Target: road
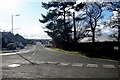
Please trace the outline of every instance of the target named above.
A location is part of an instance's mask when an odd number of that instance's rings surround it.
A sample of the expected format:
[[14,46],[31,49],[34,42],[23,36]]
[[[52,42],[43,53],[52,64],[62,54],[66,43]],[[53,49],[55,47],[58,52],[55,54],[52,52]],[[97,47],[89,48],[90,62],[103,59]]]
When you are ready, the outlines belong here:
[[2,69],[2,77],[5,78],[29,78],[33,79],[40,78],[111,78],[109,79],[117,78],[119,77],[120,67],[120,66],[117,61],[107,60],[100,59],[96,58],[91,58],[76,54],[65,53],[65,52],[54,51],[50,49],[46,48],[39,43],[41,42],[38,42],[31,51],[24,53],[15,54],[11,55],[3,55],[2,58],[2,64],[3,62]]

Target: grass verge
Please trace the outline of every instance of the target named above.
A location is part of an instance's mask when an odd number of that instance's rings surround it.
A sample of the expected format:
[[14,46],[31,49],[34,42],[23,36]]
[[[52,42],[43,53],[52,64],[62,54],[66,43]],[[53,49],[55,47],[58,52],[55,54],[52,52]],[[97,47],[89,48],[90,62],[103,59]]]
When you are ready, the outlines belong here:
[[51,48],[52,50],[56,50],[57,51],[70,53],[79,54],[85,54],[79,51],[67,51],[62,49],[56,48]]
[[32,44],[27,44],[26,47],[28,47],[32,46]]
[[62,49],[56,48],[52,48],[50,49],[62,52],[72,53],[77,54],[81,54],[81,55],[93,58],[98,58],[111,60],[120,61],[120,60],[116,59],[106,56],[102,56],[96,53],[92,52],[87,52],[75,51],[67,51]]

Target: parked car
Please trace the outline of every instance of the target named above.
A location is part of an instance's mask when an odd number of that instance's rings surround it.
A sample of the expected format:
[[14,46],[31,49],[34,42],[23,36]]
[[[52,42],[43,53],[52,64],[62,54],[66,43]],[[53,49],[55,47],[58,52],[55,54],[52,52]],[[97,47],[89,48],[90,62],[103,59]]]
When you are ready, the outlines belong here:
[[24,49],[26,47],[21,43],[20,42],[19,47],[20,49]]
[[15,42],[17,47],[19,47],[20,42]]
[[43,46],[48,47],[49,47],[49,48],[53,46],[50,44],[46,44]]
[[17,46],[16,47],[16,43],[8,43],[7,45],[7,49],[10,50],[15,50]]
[[23,49],[24,47],[24,45],[20,42],[15,42],[18,48]]

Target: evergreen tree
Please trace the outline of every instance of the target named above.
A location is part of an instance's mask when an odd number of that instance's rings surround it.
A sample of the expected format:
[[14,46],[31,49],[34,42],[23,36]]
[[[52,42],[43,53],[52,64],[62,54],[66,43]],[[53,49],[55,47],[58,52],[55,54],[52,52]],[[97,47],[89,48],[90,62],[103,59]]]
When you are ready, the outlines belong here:
[[[49,22],[46,27],[46,28],[50,30],[46,31],[50,37],[51,36],[53,39],[55,43],[56,41],[56,44],[59,44],[59,47],[64,45],[63,44],[63,43],[67,43],[67,42],[69,43],[71,39],[70,40],[71,36],[70,33],[72,33],[72,26],[68,23],[71,23],[66,21],[66,15],[70,12],[65,9],[68,8],[72,8],[75,3],[76,2],[49,2],[48,4],[46,3],[42,3],[42,4],[45,9],[49,9],[49,11],[46,16],[42,14],[43,20],[38,20],[43,23]],[[59,42],[58,40],[59,38]]]

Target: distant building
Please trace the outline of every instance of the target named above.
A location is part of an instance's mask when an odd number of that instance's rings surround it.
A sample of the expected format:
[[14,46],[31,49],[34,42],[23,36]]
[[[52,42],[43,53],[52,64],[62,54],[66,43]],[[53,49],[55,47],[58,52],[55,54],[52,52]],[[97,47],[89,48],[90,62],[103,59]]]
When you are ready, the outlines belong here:
[[2,41],[2,48],[6,48],[8,43],[11,43],[20,42],[25,45],[27,44],[27,40],[25,39],[23,38],[25,37],[23,37],[18,34],[15,35],[10,32],[0,32],[1,35],[2,33],[2,36],[0,38]]
[[15,42],[14,37],[14,35],[10,32],[0,32],[1,35],[2,33],[2,46],[3,48],[7,47],[8,42],[9,43],[11,43]]
[[48,43],[52,40],[50,39],[42,39],[39,41],[43,44],[50,44]]
[[17,33],[14,37],[15,42],[20,42],[25,45],[27,44],[27,40],[25,38],[18,34]]

